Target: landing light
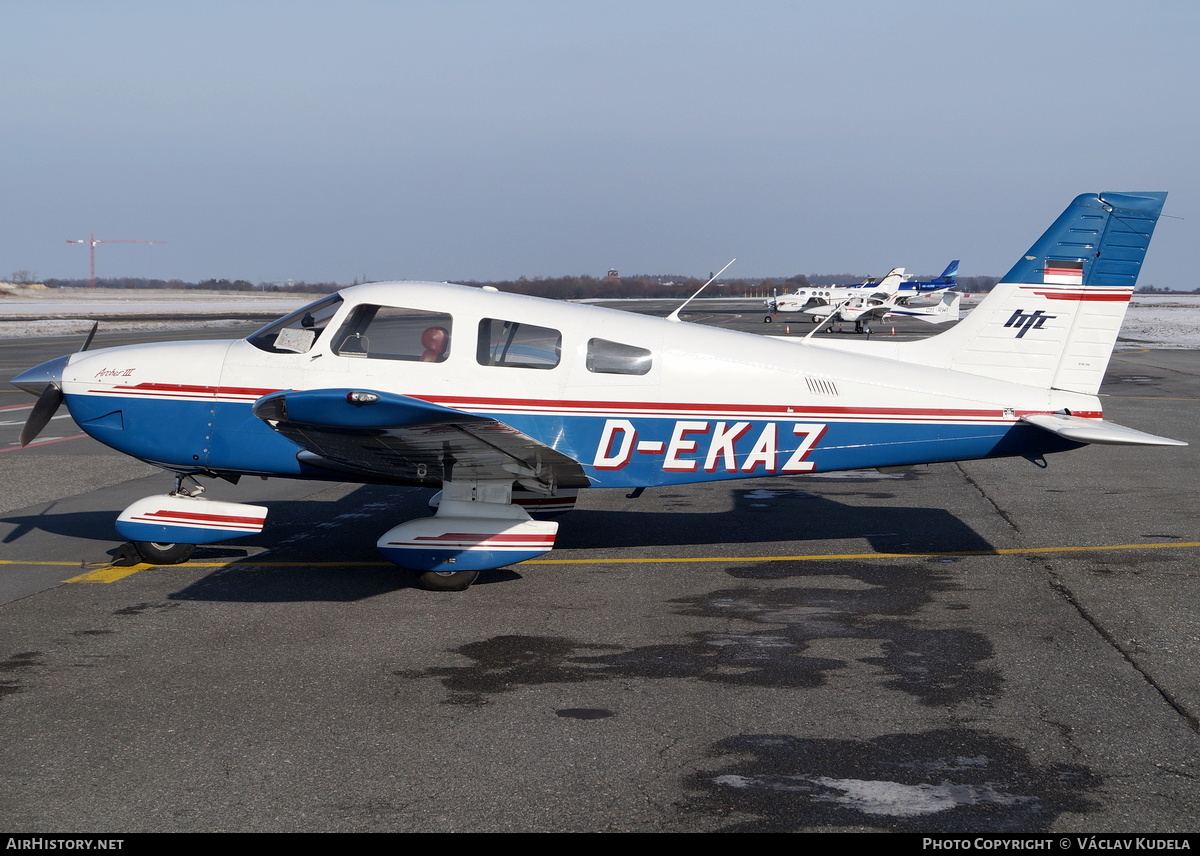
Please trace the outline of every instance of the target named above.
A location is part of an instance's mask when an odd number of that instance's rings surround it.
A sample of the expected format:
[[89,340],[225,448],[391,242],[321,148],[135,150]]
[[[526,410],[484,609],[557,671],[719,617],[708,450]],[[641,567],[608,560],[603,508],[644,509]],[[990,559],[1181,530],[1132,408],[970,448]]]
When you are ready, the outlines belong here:
[[379,395],[374,393],[357,391],[352,391],[347,394],[347,402],[358,405],[369,404],[373,404],[379,400]]

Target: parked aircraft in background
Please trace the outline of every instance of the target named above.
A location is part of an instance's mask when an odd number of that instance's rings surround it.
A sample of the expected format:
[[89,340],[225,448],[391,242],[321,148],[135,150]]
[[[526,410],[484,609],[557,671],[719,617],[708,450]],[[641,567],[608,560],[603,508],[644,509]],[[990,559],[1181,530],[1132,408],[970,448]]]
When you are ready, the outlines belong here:
[[867,291],[873,296],[889,297],[895,294],[900,303],[919,296],[930,296],[954,288],[960,261],[954,259],[940,276],[928,281],[913,281],[908,279],[903,268],[896,268],[880,279],[870,278],[864,282],[839,286],[805,286],[787,294],[777,296],[766,302],[769,314],[763,320],[770,324],[778,313],[802,312],[815,307],[839,303],[860,296]]
[[831,325],[839,321],[854,322],[856,332],[870,332],[869,324],[895,317],[909,317],[935,324],[941,324],[959,320],[962,294],[954,291],[946,291],[939,302],[931,306],[910,306],[899,292],[886,296],[880,293],[850,298],[839,303],[813,307],[806,312],[814,322]]
[[948,289],[953,289],[956,285],[960,262],[956,259],[950,262],[944,271],[937,277],[930,281],[917,281],[907,282],[902,285],[902,290],[915,290],[918,294],[933,293]]
[[816,307],[837,305],[863,294],[863,288],[869,286],[871,294],[877,294],[887,297],[898,292],[905,278],[904,268],[895,268],[876,283],[872,279],[862,283],[840,286],[812,286],[802,287],[791,293],[777,296],[766,302],[769,314],[763,320],[770,324],[774,316],[780,313],[800,312]]
[[110,447],[177,473],[174,491],[137,501],[120,514],[116,527],[150,563],[185,561],[193,546],[261,532],[268,508],[199,497],[198,479],[260,476],[440,487],[443,493],[434,516],[401,522],[377,539],[379,552],[435,589],[465,589],[481,572],[542,555],[554,546],[558,523],[533,519],[520,500],[535,497],[565,505],[566,493],[583,488],[635,488],[660,485],[1012,456],[1036,457],[1093,443],[1184,445],[1104,421],[1097,392],[1166,193],[1081,194],[966,319],[942,334],[912,343],[838,338],[789,341],[607,309],[439,283],[377,283],[352,287],[314,302],[241,340],[149,344],[76,352],[26,371],[12,382],[39,397],[21,437],[27,444],[64,402],[82,430]]

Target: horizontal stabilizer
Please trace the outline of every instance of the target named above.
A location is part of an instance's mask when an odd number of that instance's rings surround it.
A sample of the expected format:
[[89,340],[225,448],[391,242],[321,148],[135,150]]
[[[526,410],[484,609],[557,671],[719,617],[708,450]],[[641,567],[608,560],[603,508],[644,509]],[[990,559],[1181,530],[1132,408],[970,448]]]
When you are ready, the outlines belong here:
[[1021,420],[1067,439],[1084,443],[1123,445],[1177,446],[1187,446],[1185,442],[1150,434],[1102,420],[1059,414],[1042,413],[1022,415]]
[[927,323],[940,324],[959,321],[960,315],[960,306],[962,293],[955,291],[947,291],[942,294],[940,302],[932,306],[925,307],[899,306],[893,308],[888,314],[905,317],[912,317]]

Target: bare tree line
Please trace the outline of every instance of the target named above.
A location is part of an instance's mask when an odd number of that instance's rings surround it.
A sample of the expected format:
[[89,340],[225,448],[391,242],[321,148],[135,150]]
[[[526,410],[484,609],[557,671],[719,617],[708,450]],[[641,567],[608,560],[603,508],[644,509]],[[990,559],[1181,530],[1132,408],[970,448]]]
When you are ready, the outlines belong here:
[[[502,291],[557,299],[673,297],[694,292],[708,277],[677,275],[596,276],[522,277],[515,280],[476,280],[458,281],[462,284],[478,287],[489,286]],[[97,288],[132,290],[149,289],[220,291],[268,291],[290,293],[328,293],[369,280],[356,278],[352,283],[291,281],[283,283],[253,282],[243,279],[208,279],[196,282],[128,277],[109,277],[96,279]],[[842,274],[810,274],[773,278],[723,278],[711,287],[705,296],[768,296],[775,292],[782,293],[806,286],[821,286],[862,282],[868,277],[846,272]],[[988,291],[998,281],[996,276],[958,277],[959,289],[970,292]],[[89,280],[82,279],[47,279],[42,283],[49,288],[88,288]],[[15,285],[36,283],[36,276],[31,271],[15,271],[10,279]],[[932,279],[935,273],[917,279]]]

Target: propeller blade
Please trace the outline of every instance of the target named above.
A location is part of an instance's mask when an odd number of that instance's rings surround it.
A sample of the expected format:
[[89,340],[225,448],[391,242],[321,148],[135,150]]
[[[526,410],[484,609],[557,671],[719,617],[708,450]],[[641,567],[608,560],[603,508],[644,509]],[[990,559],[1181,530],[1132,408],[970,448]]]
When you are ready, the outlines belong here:
[[47,386],[38,399],[20,434],[19,443],[23,447],[29,444],[45,427],[54,415],[64,398],[62,391],[58,386],[52,383]]
[[86,351],[92,342],[95,335],[98,329],[98,321],[94,323],[93,327],[87,336],[80,350],[80,352]]
[[[22,373],[11,381],[16,387],[39,396],[20,434],[19,443],[23,448],[36,438],[54,416],[64,399],[61,384],[63,372],[70,359],[70,354],[46,362]],[[93,327],[87,335],[79,352],[86,351],[91,344],[98,329],[98,322],[94,322]]]

